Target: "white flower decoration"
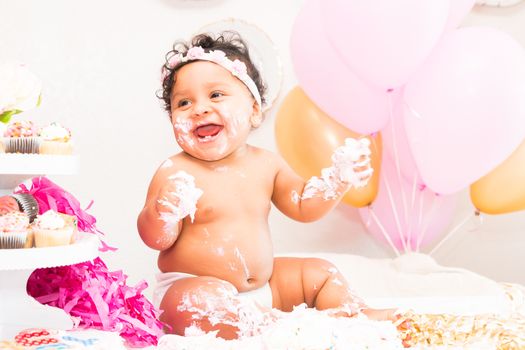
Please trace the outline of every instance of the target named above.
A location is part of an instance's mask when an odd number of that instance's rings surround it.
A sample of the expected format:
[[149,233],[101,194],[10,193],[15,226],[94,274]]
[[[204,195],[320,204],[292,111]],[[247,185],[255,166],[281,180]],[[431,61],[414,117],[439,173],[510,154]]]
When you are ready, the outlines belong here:
[[37,107],[39,105],[42,87],[41,81],[23,64],[0,64],[0,121],[6,123],[9,121],[12,115]]

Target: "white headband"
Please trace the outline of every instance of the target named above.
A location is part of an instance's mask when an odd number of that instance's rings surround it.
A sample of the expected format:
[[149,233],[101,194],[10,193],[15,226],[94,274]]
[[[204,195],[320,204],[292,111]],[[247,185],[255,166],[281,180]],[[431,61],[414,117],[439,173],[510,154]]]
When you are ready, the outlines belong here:
[[180,53],[173,56],[168,60],[168,66],[172,69],[180,63],[196,60],[201,60],[213,62],[221,66],[229,71],[236,77],[245,84],[261,108],[262,110],[262,101],[257,87],[255,83],[248,74],[246,64],[238,59],[230,60],[223,51],[217,50],[205,52],[203,48],[199,46],[194,46],[189,49],[185,55]]

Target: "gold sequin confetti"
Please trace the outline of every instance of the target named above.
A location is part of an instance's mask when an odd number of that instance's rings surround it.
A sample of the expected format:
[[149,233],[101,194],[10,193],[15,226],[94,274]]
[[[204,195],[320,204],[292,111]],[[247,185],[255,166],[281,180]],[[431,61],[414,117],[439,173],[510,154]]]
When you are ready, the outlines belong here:
[[474,344],[478,342],[487,341],[493,343],[496,350],[525,350],[525,318],[522,314],[517,314],[507,317],[499,315],[489,314],[470,316],[462,316],[447,314],[418,314],[411,312],[406,312],[399,318],[398,325],[403,323],[410,325],[405,329],[400,331],[405,344],[409,346],[423,345],[442,346],[464,346]]

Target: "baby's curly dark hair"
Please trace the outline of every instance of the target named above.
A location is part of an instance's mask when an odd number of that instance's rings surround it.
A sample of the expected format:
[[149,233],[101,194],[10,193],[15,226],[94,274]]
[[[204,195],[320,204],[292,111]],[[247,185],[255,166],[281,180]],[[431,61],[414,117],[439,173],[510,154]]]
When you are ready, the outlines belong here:
[[171,58],[176,55],[181,54],[185,55],[191,47],[199,46],[203,48],[205,52],[216,50],[222,50],[230,60],[238,59],[245,63],[248,75],[252,78],[260,94],[263,106],[265,103],[265,97],[266,87],[262,79],[259,71],[251,60],[248,47],[245,42],[237,32],[231,31],[224,31],[215,37],[211,34],[204,33],[195,36],[189,42],[181,41],[175,42],[172,49],[165,55],[165,62],[162,68],[163,73],[162,88],[157,92],[157,97],[163,101],[165,110],[171,115],[171,99],[172,91],[176,78],[176,72],[183,66],[192,62],[182,62],[172,67],[169,64]]

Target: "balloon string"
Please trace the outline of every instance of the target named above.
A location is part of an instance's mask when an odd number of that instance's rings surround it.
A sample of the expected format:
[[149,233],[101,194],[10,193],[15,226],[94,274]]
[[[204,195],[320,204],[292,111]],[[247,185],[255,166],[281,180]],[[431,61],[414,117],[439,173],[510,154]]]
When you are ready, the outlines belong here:
[[[395,120],[393,110],[392,92],[389,95],[390,117],[391,125],[392,143],[397,177],[399,188],[400,188],[404,212],[405,222],[408,222],[409,213],[408,211],[407,200],[403,184],[402,185],[402,180],[400,167],[399,154],[397,145],[397,141],[394,124]],[[403,237],[408,237],[408,235],[406,236],[403,232]]]
[[[414,213],[416,187],[417,183],[417,174],[415,174],[412,188],[411,197],[410,209],[410,213]],[[413,220],[408,220],[407,240],[411,249],[412,249],[412,235],[414,227],[413,226]],[[419,252],[419,247],[416,247],[416,251]]]
[[468,215],[441,240],[429,253],[429,255],[433,255],[443,244],[445,242],[465,224],[476,214],[469,213],[471,214]]
[[397,257],[399,257],[400,253],[393,243],[390,237],[381,223],[379,219],[373,211],[371,207],[370,206],[368,207],[370,215],[376,224],[379,228],[383,235],[394,251]]
[[[423,201],[424,197],[423,190],[419,191],[419,213],[418,218],[417,229],[420,233],[421,231],[423,215],[423,211],[424,203]],[[416,246],[416,251],[420,252],[420,240],[418,235],[417,245]]]
[[392,193],[387,176],[384,176],[384,181],[387,191],[392,210],[400,238],[401,241],[403,246],[404,252],[407,253],[408,251],[403,231],[402,230],[401,225]]
[[[420,236],[418,238],[417,246],[419,251],[420,246],[423,241],[424,237],[425,237],[432,218],[437,208],[440,208],[442,203],[441,202],[439,206],[436,206],[436,203],[440,200],[437,200],[438,196],[435,194],[433,198],[431,210],[429,212],[426,216],[423,229],[421,232]],[[423,191],[422,191],[422,197],[423,195]]]

